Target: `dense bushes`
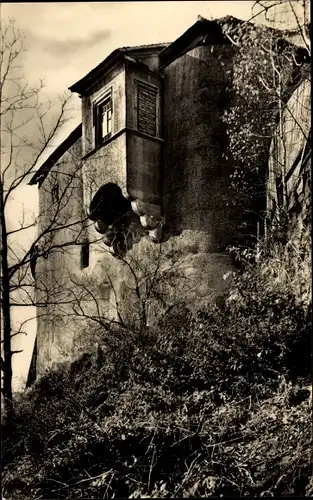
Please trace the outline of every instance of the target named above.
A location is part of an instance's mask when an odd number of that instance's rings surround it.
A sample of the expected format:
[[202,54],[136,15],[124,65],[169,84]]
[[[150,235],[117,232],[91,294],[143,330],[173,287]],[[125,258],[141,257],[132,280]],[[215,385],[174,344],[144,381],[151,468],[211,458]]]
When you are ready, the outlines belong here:
[[73,364],[60,366],[58,370],[42,378],[16,405],[16,417],[3,428],[3,493],[6,499],[41,498],[103,498],[148,496],[152,497],[274,495],[304,495],[310,493],[312,435],[311,430],[310,354],[311,322],[311,304],[300,302],[284,287],[269,287],[270,281],[248,271],[247,265],[240,278],[233,276],[233,292],[217,305],[211,305],[195,313],[184,310],[175,309],[143,337],[121,328],[115,328],[110,332],[102,332],[98,352],[85,355]]

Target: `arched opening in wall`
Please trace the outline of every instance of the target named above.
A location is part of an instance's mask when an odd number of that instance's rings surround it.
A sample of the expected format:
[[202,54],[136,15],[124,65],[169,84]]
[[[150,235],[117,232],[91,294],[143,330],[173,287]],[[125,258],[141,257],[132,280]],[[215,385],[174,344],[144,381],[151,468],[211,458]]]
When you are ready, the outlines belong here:
[[107,183],[100,187],[93,198],[90,204],[90,210],[89,219],[98,223],[98,227],[96,229],[103,233],[111,226],[121,227],[124,223],[125,215],[131,211],[131,202],[124,197],[120,188],[117,184],[111,183]]
[[131,202],[124,197],[120,187],[113,183],[108,183],[100,187],[94,196],[90,204],[90,210],[89,219],[94,221],[96,231],[103,235],[103,242],[109,247],[112,254],[117,257],[121,257],[125,255],[127,251],[131,248],[141,235],[143,229],[140,224],[139,218],[132,210]]

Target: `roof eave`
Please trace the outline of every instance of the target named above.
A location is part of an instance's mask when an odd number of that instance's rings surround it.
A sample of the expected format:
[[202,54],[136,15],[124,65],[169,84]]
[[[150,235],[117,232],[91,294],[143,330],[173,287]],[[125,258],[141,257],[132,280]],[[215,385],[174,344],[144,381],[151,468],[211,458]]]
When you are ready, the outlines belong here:
[[34,185],[38,184],[41,185],[53,166],[70,147],[82,136],[82,124],[79,124],[69,135],[53,152],[44,163],[43,163],[32,177],[28,183],[28,185]]
[[[160,52],[160,64],[161,68],[164,67],[176,58],[201,43],[203,36],[208,35],[212,38],[212,43],[218,41],[221,43],[229,43],[229,40],[224,35],[221,26],[222,19],[212,20],[201,18],[172,43]],[[238,19],[234,21],[243,22]]]
[[168,46],[168,43],[161,43],[163,44],[149,45],[145,46],[123,47],[115,49],[108,57],[94,68],[81,79],[70,87],[69,86],[69,91],[77,93],[81,95],[85,94],[92,85],[99,75],[107,71],[115,64],[120,60],[122,60],[124,55],[126,55],[129,53],[144,52],[148,54],[151,53],[156,53],[158,54]]
[[92,81],[101,73],[108,70],[112,65],[119,61],[119,60],[125,51],[123,48],[118,48],[113,51],[107,58],[94,68],[81,79],[71,86],[69,89],[72,92],[83,94],[85,90],[89,87]]
[[159,78],[164,78],[164,75],[157,71],[151,69],[149,66],[142,62],[135,59],[128,55],[124,54],[123,60],[124,60],[126,64],[129,64],[134,66],[144,71],[145,72],[150,74]]

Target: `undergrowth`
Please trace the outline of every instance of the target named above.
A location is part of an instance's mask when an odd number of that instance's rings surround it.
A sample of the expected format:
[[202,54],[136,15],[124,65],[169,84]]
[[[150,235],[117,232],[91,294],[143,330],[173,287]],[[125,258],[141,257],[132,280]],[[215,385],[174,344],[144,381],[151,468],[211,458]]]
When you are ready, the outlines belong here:
[[133,331],[115,327],[111,332],[102,332],[98,353],[87,354],[73,363],[62,366],[38,380],[16,405],[14,420],[4,424],[2,448],[3,472],[2,488],[5,499],[98,498],[237,496],[279,496],[312,494],[311,359],[311,300],[299,302],[288,286],[274,286],[267,273],[255,272],[246,266],[240,276],[233,276],[233,291],[217,305],[211,305],[197,313],[175,308],[142,338]]

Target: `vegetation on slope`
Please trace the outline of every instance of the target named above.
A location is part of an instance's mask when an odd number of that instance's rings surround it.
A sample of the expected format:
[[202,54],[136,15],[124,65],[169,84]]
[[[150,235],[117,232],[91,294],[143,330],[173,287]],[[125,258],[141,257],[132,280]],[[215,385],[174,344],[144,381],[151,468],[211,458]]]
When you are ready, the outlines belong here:
[[3,427],[3,494],[6,500],[29,498],[72,498],[241,496],[250,495],[262,496],[309,495],[313,493],[312,473],[311,380],[311,314],[310,297],[304,294],[305,283],[298,268],[298,286],[304,287],[301,293],[285,281],[269,278],[271,262],[264,260],[253,273],[247,266],[239,278],[234,275],[232,293],[218,305],[193,313],[183,310],[174,310],[143,338],[132,331],[115,328],[110,332],[101,332],[101,349],[46,375],[17,403],[15,419]]

